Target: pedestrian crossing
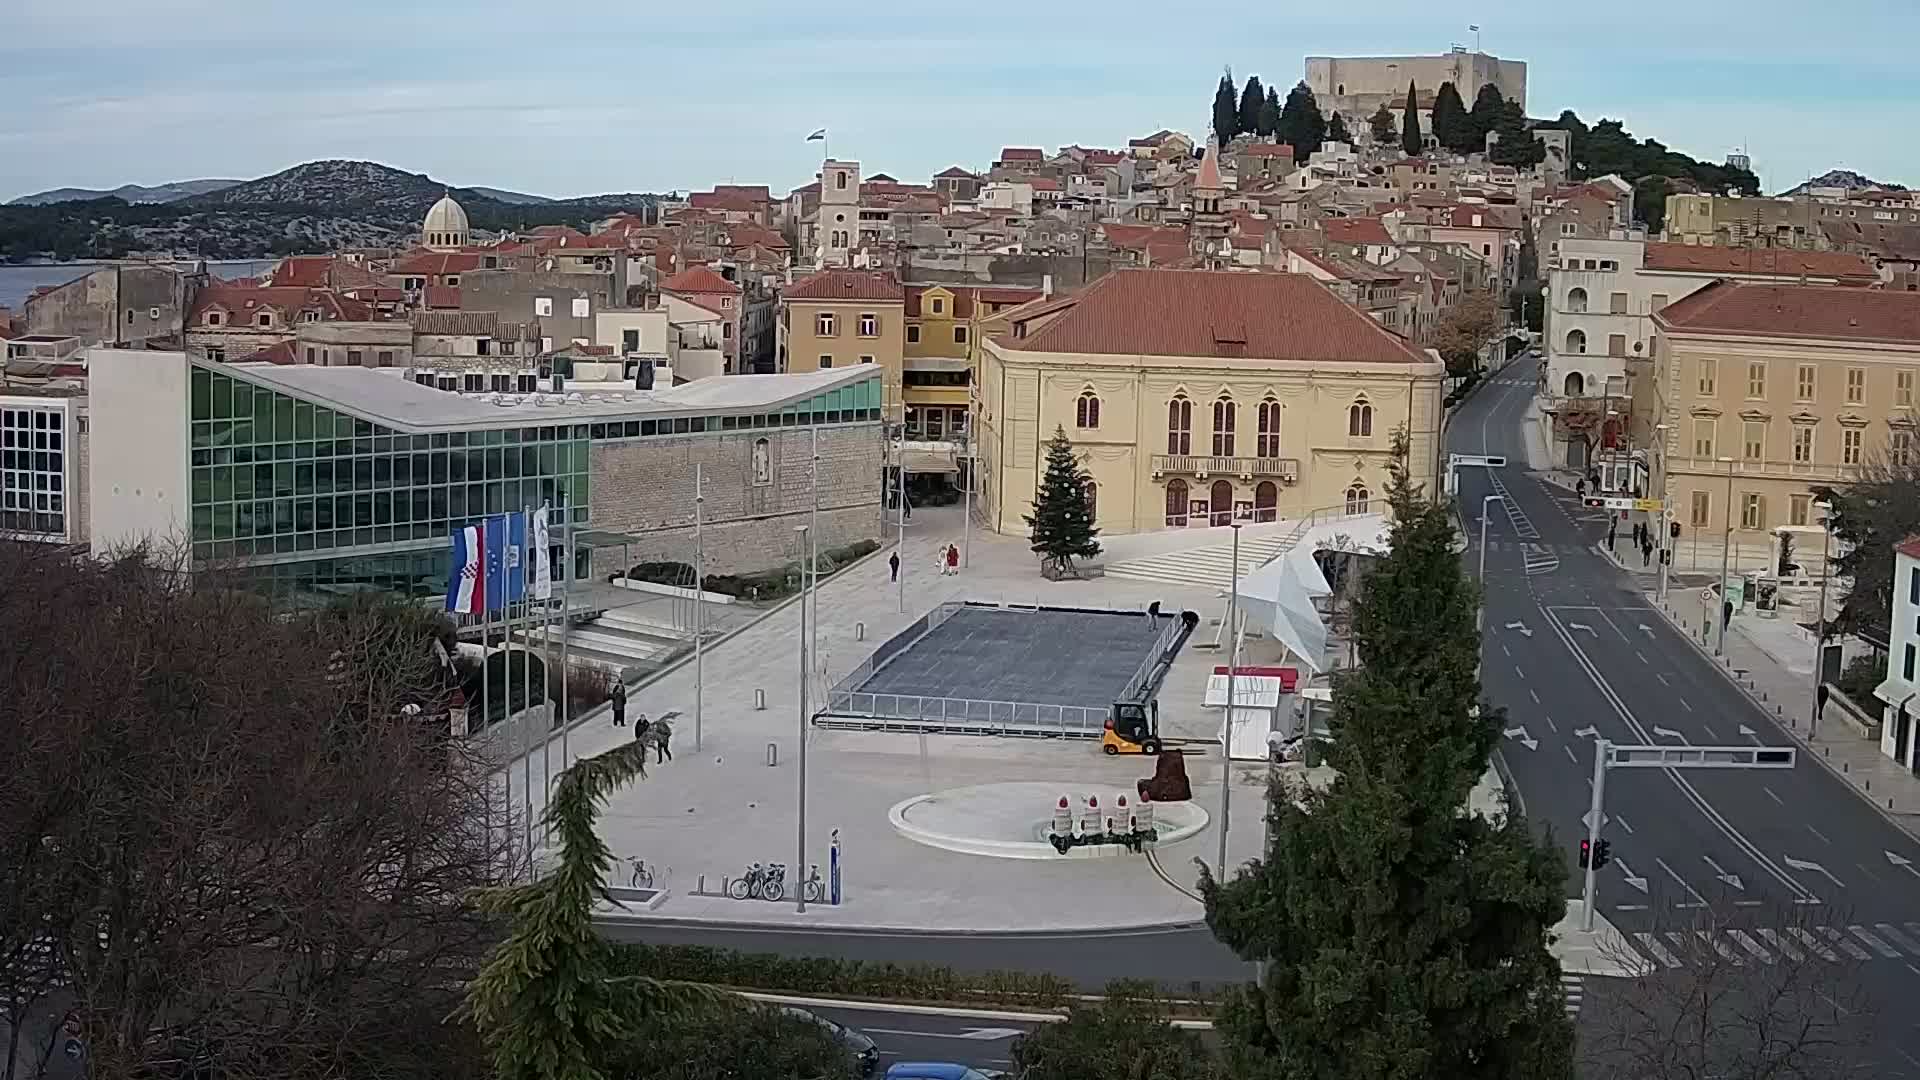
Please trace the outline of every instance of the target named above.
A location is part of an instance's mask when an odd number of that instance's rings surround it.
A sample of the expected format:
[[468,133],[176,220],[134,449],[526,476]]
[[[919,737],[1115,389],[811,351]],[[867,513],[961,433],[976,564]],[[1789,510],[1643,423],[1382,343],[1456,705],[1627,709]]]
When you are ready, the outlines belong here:
[[1739,965],[1750,963],[1769,965],[1783,961],[1803,963],[1815,960],[1826,963],[1896,961],[1911,965],[1920,960],[1920,922],[1853,924],[1843,926],[1723,927],[1665,931],[1637,931],[1624,935],[1621,960],[1645,973],[1683,968],[1718,961]]
[[1564,972],[1560,977],[1566,1014],[1571,1018],[1577,1018],[1580,1011],[1584,995],[1584,976]]

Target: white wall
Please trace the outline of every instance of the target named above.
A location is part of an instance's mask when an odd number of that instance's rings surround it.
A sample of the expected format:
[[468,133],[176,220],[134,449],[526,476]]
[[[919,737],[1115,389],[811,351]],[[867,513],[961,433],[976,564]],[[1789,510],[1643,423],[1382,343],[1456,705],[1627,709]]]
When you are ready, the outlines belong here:
[[[1914,575],[1920,574],[1920,560],[1896,552],[1889,640],[1890,647],[1885,675],[1887,681],[1884,716],[1881,745],[1884,754],[1907,766],[1915,751],[1915,743],[1919,741],[1910,730],[1906,750],[1907,758],[1903,761],[1898,748],[1898,707],[1907,694],[1920,688],[1920,661],[1916,661],[1916,679],[1911,681],[1905,679],[1905,654],[1908,649],[1920,650],[1920,626],[1915,622],[1920,616],[1920,604],[1913,603]],[[1909,703],[1909,715],[1920,716],[1920,697]],[[1871,707],[1871,702],[1862,702],[1862,706]]]
[[104,553],[145,541],[175,545],[188,541],[189,364],[184,353],[103,349],[89,350],[90,445],[89,511],[93,552]]
[[[602,309],[595,313],[595,338],[593,344],[613,347],[618,351],[623,347],[623,330],[632,329],[639,330],[639,354],[664,355],[667,351],[668,325],[670,318],[670,308],[663,307],[658,309]],[[672,303],[671,299],[663,297],[663,302]]]

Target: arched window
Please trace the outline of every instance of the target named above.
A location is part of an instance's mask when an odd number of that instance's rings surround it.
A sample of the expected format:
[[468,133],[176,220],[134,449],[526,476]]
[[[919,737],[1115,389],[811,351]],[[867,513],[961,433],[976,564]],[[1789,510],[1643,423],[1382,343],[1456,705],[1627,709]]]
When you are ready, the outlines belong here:
[[1563,388],[1565,397],[1578,397],[1584,394],[1584,378],[1581,372],[1571,372],[1565,378]]
[[1271,522],[1277,520],[1277,485],[1270,481],[1262,481],[1257,486],[1255,492],[1255,522]]
[[1356,479],[1345,492],[1346,512],[1353,515],[1365,514],[1369,512],[1370,493],[1367,487],[1360,481]]
[[1349,406],[1349,437],[1372,437],[1373,411],[1367,399],[1361,398]]
[[1098,485],[1093,479],[1089,478],[1084,481],[1084,488],[1086,496],[1089,523],[1097,523],[1098,517],[1097,509],[1098,505]]
[[1187,524],[1189,509],[1189,490],[1185,480],[1173,479],[1166,484],[1165,493],[1165,524],[1170,527],[1179,527]]
[[1576,328],[1569,331],[1566,338],[1566,352],[1576,354],[1584,354],[1586,350],[1586,336],[1584,331]]
[[1209,496],[1209,524],[1213,526],[1223,526],[1231,524],[1234,494],[1232,484],[1225,480],[1217,480],[1212,483]]
[[1231,398],[1224,395],[1213,403],[1212,448],[1212,456],[1230,456],[1234,454],[1237,407]]
[[1097,429],[1100,424],[1100,399],[1090,389],[1081,393],[1076,402],[1076,427],[1082,429]]
[[1280,426],[1281,410],[1280,403],[1269,396],[1258,405],[1257,418],[1257,434],[1256,455],[1262,458],[1275,458],[1280,456]]
[[1588,305],[1588,296],[1586,290],[1580,287],[1575,287],[1569,290],[1566,300],[1568,312],[1583,313],[1587,311]]
[[1191,441],[1192,413],[1191,401],[1183,396],[1177,396],[1170,400],[1168,408],[1168,425],[1167,454],[1172,455],[1186,455],[1191,453]]

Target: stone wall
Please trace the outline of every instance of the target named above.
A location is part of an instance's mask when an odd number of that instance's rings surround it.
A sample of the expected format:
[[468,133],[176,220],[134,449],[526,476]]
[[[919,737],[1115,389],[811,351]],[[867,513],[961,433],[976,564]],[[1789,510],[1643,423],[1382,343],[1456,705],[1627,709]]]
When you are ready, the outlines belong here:
[[[624,569],[622,561],[693,561],[693,519],[696,466],[702,466],[704,489],[703,540],[707,573],[743,573],[776,567],[799,557],[795,527],[810,521],[809,455],[813,437],[808,429],[780,429],[595,443],[590,452],[590,500],[592,529],[636,535],[641,539],[627,549],[595,550],[591,574],[601,578]],[[823,550],[878,536],[881,524],[882,441],[879,424],[865,423],[820,427],[819,544]],[[756,471],[754,443],[766,439],[764,468]]]

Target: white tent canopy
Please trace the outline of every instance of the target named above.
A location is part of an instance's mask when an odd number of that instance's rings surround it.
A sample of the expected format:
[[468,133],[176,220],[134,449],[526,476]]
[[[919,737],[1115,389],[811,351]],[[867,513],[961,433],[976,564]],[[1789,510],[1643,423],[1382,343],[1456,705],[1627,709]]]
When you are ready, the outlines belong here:
[[1371,514],[1337,519],[1308,527],[1289,551],[1240,579],[1236,599],[1246,619],[1275,638],[1316,675],[1324,671],[1327,629],[1312,601],[1317,597],[1330,595],[1331,589],[1313,556],[1317,551],[1329,550],[1381,555],[1390,550],[1390,528],[1383,514]]

